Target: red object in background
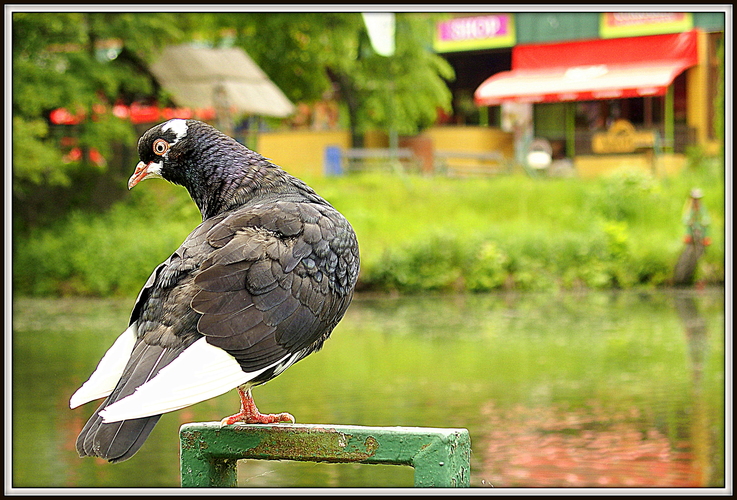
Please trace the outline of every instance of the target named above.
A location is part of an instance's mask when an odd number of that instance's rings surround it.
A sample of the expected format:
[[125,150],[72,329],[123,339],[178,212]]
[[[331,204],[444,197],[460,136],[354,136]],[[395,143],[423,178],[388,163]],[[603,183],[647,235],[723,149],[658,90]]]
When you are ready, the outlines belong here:
[[163,118],[167,120],[175,118],[185,119],[189,119],[193,117],[193,111],[189,108],[164,108],[161,113]]
[[77,142],[77,139],[72,137],[62,137],[60,141],[60,143],[61,147],[66,148],[70,148],[74,146]]
[[75,147],[70,150],[68,154],[64,155],[63,158],[64,162],[67,163],[79,161],[82,159],[82,153],[81,148]]
[[89,159],[95,164],[99,166],[105,166],[106,164],[106,160],[96,148],[91,148],[89,152]]
[[159,108],[157,106],[143,105],[137,103],[133,103],[130,107],[130,121],[135,124],[157,122],[160,118]]
[[512,69],[494,74],[478,87],[474,95],[476,104],[484,106],[497,105],[503,102],[559,102],[663,95],[676,77],[686,69],[698,64],[697,45],[697,30],[661,35],[515,46],[512,50]]
[[[134,102],[130,107],[119,103],[112,106],[112,114],[119,119],[128,119],[134,124],[153,123],[174,118],[189,119],[194,117],[204,121],[213,120],[216,115],[215,109],[211,107],[193,110],[187,107],[171,107],[161,108],[155,105],[148,105]],[[58,108],[50,111],[49,118],[53,125],[75,125],[81,123],[85,118],[85,113],[80,111],[75,116],[65,108]],[[108,108],[103,104],[99,103],[92,106],[95,115],[100,115],[108,112]]]
[[[62,137],[60,140],[60,146],[65,149],[69,147],[68,151],[62,158],[65,163],[77,162],[82,160],[84,155],[82,150],[78,145],[78,139],[74,137]],[[95,148],[90,148],[88,155],[90,161],[100,167],[105,166],[107,162],[101,153]]]
[[[75,146],[70,149],[69,153],[63,156],[63,161],[66,163],[76,162],[81,161],[83,157],[83,153],[80,147]],[[89,160],[96,165],[101,167],[106,165],[106,160],[97,149],[91,148],[89,151]]]
[[638,37],[618,38],[515,46],[512,51],[512,70],[537,70],[555,68],[567,68],[597,65],[622,66],[664,62],[681,63],[687,67],[693,66],[698,63],[696,30],[679,33]]
[[122,104],[116,104],[113,108],[112,112],[115,117],[122,119],[127,119],[130,115],[130,111],[128,107]]
[[92,105],[93,111],[93,115],[92,119],[95,120],[101,115],[103,115],[107,113],[107,108],[104,104],[98,103]]
[[80,112],[73,116],[66,108],[58,108],[51,111],[50,115],[50,119],[53,124],[66,125],[72,125],[79,124],[84,118],[84,113]]
[[216,116],[215,108],[210,107],[208,108],[202,108],[195,110],[195,114],[196,118],[203,121],[214,120]]

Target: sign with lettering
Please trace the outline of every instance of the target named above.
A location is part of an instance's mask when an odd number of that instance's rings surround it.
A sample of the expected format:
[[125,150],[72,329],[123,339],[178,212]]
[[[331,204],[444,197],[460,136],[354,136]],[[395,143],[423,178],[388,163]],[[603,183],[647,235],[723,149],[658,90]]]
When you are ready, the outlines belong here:
[[691,13],[685,12],[622,12],[618,13],[602,13],[600,20],[600,38],[612,38],[674,33],[687,31],[693,28],[693,17]]
[[437,23],[433,45],[436,52],[445,52],[462,51],[514,46],[515,40],[514,20],[512,14],[492,14],[483,16],[459,17]]
[[631,122],[621,119],[614,122],[614,124],[605,132],[595,134],[592,139],[592,149],[594,153],[604,154],[611,153],[631,153],[641,148],[654,148],[656,141],[656,135],[654,131],[637,131]]

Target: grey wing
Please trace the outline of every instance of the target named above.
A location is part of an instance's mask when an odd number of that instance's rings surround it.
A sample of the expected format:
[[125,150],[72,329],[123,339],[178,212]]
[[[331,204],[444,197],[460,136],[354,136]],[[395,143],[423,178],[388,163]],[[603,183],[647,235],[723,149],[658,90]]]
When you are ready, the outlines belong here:
[[[330,248],[330,242],[342,234],[319,209],[307,203],[276,202],[234,213],[211,231],[208,238],[212,245],[219,247],[202,265],[194,280],[197,290],[192,301],[192,308],[202,315],[198,324],[198,331],[207,337],[209,343],[225,350],[237,359],[244,371],[249,372],[286,361],[290,364],[320,347],[342,316],[352,297],[352,286],[339,286],[338,263],[342,259]],[[357,264],[342,275],[357,274]],[[321,226],[329,229],[323,233]]]
[[[112,391],[90,418],[79,435],[76,444],[80,456],[97,456],[116,462],[126,460],[139,450],[161,415],[154,415],[108,423],[104,423],[100,413],[119,401],[131,395],[141,386],[149,381],[200,337],[196,332],[196,314],[192,311],[182,311],[178,299],[180,293],[185,293],[191,280],[191,272],[197,265],[197,259],[191,256],[203,250],[203,245],[212,250],[206,240],[206,234],[221,218],[206,221],[193,231],[178,250],[154,270],[139,294],[132,312],[130,324],[135,326],[137,340],[118,382]],[[190,309],[185,302],[183,309]]]

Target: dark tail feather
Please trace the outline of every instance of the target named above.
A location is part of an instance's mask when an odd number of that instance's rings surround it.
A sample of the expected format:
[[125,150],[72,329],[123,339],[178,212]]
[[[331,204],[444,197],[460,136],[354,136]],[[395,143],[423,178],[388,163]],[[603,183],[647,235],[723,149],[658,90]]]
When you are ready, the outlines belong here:
[[114,463],[124,461],[130,458],[139,450],[162,415],[158,415],[110,423],[104,423],[99,415],[100,411],[108,405],[109,401],[106,399],[90,418],[78,436],[76,443],[76,447],[80,457],[93,456],[104,458]]
[[152,378],[198,338],[194,337],[174,348],[152,345],[139,341],[136,345],[116,387],[94,413],[84,427],[77,439],[76,446],[80,457],[91,456],[101,457],[113,462],[120,462],[131,458],[141,447],[162,415],[157,415],[109,423],[104,423],[98,413],[104,408],[134,393],[136,389]]

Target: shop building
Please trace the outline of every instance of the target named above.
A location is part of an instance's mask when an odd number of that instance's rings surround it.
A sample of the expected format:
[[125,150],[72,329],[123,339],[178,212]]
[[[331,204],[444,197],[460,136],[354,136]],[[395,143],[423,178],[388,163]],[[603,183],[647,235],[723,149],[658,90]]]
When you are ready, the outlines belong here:
[[446,125],[484,126],[509,132],[518,162],[525,162],[531,146],[542,140],[548,144],[554,160],[567,160],[581,176],[598,175],[625,165],[639,165],[661,175],[675,172],[684,166],[687,148],[696,146],[711,154],[719,153],[722,141],[715,119],[715,102],[720,92],[720,67],[723,54],[725,12],[638,12],[616,13],[580,12],[559,13],[519,12],[486,14],[457,14],[436,24],[434,47],[455,69],[457,77],[450,85],[454,98],[453,115],[446,118]]

